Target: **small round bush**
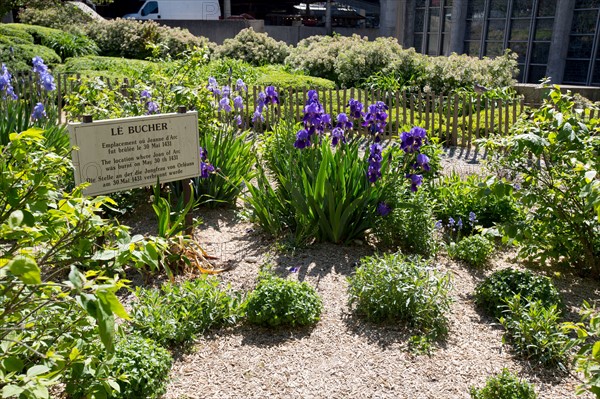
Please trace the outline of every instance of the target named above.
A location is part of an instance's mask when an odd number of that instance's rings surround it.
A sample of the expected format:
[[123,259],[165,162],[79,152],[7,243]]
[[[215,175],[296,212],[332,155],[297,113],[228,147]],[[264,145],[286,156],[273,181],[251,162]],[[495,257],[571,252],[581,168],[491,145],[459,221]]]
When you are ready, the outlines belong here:
[[483,235],[479,234],[462,238],[457,244],[451,244],[448,251],[451,258],[461,260],[474,267],[482,267],[487,263],[489,256],[494,252],[494,244]]
[[284,42],[275,40],[264,33],[255,32],[252,28],[242,29],[233,39],[226,39],[222,45],[218,47],[217,52],[218,56],[231,58],[240,59],[256,66],[260,66],[270,64],[283,64],[284,60],[289,54],[289,47]]
[[540,276],[536,276],[529,271],[524,271],[508,268],[495,272],[478,285],[475,290],[475,300],[477,304],[485,310],[488,314],[497,318],[501,317],[507,300],[518,294],[529,301],[541,301],[544,306],[549,307],[553,305],[562,306],[560,295],[548,277]]
[[249,294],[246,305],[246,314],[248,321],[254,324],[271,327],[286,326],[302,326],[314,324],[319,320],[322,309],[322,301],[314,288],[305,282],[299,282],[280,278],[264,272],[259,278],[258,286]]
[[508,369],[504,368],[501,373],[487,379],[486,384],[483,388],[470,387],[470,395],[472,399],[536,399],[537,397],[533,385],[520,379],[509,371]]
[[367,257],[362,260],[360,266],[349,280],[349,305],[357,314],[375,322],[402,322],[427,334],[434,338],[441,337],[447,334],[447,314],[450,310],[452,300],[449,294],[450,284],[450,275],[438,272],[427,262],[417,257],[411,258],[406,258],[399,254],[389,254],[382,257]]
[[160,346],[155,342],[132,333],[121,339],[115,349],[115,359],[113,367],[115,377],[123,374],[127,375],[127,381],[119,381],[120,393],[113,396],[115,398],[129,399],[140,398],[158,398],[166,391],[166,383],[172,363],[172,359],[169,351]]

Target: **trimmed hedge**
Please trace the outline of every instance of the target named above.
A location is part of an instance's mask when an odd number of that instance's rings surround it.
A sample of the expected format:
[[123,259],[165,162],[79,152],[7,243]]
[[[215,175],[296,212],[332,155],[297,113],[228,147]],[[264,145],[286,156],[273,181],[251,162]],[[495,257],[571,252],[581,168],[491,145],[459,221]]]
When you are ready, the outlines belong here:
[[96,76],[121,79],[126,78],[137,78],[145,76],[150,72],[156,72],[160,70],[160,65],[149,61],[127,59],[116,57],[86,56],[84,57],[70,58],[62,65],[59,66],[54,70],[58,73],[79,73],[84,76]]
[[21,44],[14,42],[12,44],[8,42],[6,43],[0,43],[0,58],[12,74],[23,72],[29,72],[32,67],[32,58],[39,55],[50,68],[60,63],[61,59],[52,49],[44,46],[32,44]]

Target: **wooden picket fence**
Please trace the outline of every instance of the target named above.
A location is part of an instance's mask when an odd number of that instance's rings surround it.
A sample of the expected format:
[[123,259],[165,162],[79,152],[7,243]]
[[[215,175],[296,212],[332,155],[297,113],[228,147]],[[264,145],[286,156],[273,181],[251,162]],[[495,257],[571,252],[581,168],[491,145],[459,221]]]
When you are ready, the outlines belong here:
[[[349,112],[348,103],[353,98],[365,104],[364,112],[369,104],[381,101],[388,105],[388,123],[385,130],[385,136],[392,138],[416,125],[423,127],[427,130],[430,137],[438,137],[441,143],[453,146],[470,147],[476,139],[488,137],[492,134],[507,135],[514,122],[525,109],[523,100],[492,100],[480,94],[437,94],[429,92],[388,92],[352,88],[354,89],[318,89],[317,93],[326,113],[334,116],[342,112]],[[252,118],[259,94],[266,87],[252,86],[243,96],[245,105],[242,115],[243,125],[257,132],[263,132],[269,129],[281,118],[292,118],[298,122],[302,121],[304,106],[309,88],[299,89],[286,88],[278,89],[280,105],[267,107],[264,115],[265,123],[253,123]],[[66,122],[63,110],[64,98],[79,87],[81,76],[77,74],[59,74],[54,77],[57,86],[56,99],[61,123]],[[119,90],[125,95],[138,97],[139,93],[131,92],[136,82],[126,79],[106,79],[102,79],[110,89]],[[31,76],[19,76],[15,91],[21,96],[29,91],[35,90],[36,86]],[[215,111],[220,118],[225,114]],[[360,133],[366,133],[365,127]]]

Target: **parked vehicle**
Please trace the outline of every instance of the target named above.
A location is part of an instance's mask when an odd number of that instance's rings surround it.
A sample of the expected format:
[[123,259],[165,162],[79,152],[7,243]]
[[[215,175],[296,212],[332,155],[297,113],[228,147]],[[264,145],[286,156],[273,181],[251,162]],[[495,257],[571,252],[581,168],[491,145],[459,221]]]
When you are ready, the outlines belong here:
[[123,18],[128,18],[144,20],[160,20],[218,20],[221,16],[219,0],[147,0],[137,13],[125,15]]

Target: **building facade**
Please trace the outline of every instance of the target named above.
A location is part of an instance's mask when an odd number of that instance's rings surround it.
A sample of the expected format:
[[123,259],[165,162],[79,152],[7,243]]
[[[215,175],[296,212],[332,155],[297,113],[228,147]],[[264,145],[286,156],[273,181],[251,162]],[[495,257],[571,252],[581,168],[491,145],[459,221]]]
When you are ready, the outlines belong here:
[[520,70],[518,81],[528,83],[537,83],[544,77],[550,77],[553,82],[565,84],[600,86],[600,0],[381,0],[382,33],[388,31],[398,38],[405,47],[413,47],[421,53],[431,55],[448,55],[453,52],[466,54],[478,57],[492,57],[502,54],[507,47],[517,53]]

